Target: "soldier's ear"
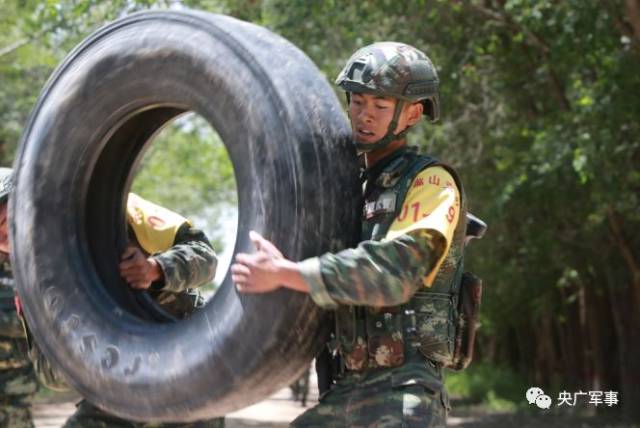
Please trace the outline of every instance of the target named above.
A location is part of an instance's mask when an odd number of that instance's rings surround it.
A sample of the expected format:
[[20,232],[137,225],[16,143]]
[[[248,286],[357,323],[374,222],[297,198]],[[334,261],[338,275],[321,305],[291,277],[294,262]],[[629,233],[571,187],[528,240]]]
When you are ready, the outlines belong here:
[[407,124],[410,126],[414,125],[421,120],[423,113],[424,109],[424,105],[420,102],[416,102],[408,105],[407,107],[408,111]]

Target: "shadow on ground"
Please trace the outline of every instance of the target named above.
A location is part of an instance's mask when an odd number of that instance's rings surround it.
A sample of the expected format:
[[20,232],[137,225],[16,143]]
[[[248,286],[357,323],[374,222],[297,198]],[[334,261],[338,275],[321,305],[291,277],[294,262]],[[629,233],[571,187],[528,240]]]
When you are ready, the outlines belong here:
[[519,412],[493,412],[481,406],[460,406],[455,407],[449,418],[448,425],[452,427],[463,428],[538,428],[542,427],[547,428],[640,428],[638,424],[623,420],[615,415],[582,415],[574,413],[561,413],[566,409],[556,409],[552,411],[539,411],[545,413]]
[[[640,428],[637,423],[624,422],[613,415],[583,415],[564,413],[567,409],[556,409],[552,411],[540,411],[536,409],[530,412],[510,413],[496,413],[480,405],[460,405],[460,402],[454,402],[454,409],[448,420],[448,427],[465,428],[604,428]],[[306,408],[292,400],[288,389],[283,389],[266,400],[231,414],[226,419],[226,428],[284,428],[302,412],[317,403],[317,393],[313,390]],[[40,395],[35,408],[35,428],[60,428],[75,409],[75,403],[79,398],[76,394],[54,394]]]

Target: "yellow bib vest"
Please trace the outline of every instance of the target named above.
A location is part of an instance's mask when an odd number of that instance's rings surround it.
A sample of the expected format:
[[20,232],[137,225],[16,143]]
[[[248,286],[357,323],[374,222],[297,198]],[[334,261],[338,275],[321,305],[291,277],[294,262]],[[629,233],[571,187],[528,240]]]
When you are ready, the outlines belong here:
[[126,215],[127,223],[132,229],[141,248],[149,254],[154,254],[168,250],[173,244],[177,233],[180,227],[185,223],[191,226],[191,222],[185,218],[167,209],[154,204],[131,192],[128,197]]

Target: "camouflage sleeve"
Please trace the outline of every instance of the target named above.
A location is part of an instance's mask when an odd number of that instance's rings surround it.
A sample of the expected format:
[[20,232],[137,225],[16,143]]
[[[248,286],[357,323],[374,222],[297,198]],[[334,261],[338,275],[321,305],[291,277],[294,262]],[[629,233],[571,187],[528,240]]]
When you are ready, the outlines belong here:
[[17,338],[24,338],[24,330],[20,322],[17,314],[14,308],[0,308],[0,335],[4,337]]
[[24,338],[24,330],[19,320],[14,303],[14,293],[13,288],[0,284],[0,335],[4,337],[19,338]]
[[356,305],[382,307],[393,306],[406,302],[422,285],[422,278],[432,270],[444,252],[447,240],[437,231],[429,229],[419,229],[387,241],[364,241],[357,248],[344,250],[336,254],[326,254],[318,258],[307,259],[299,264],[303,276],[310,286],[310,296],[320,306],[332,310],[339,305]]
[[71,389],[62,374],[50,364],[49,360],[43,354],[38,346],[30,336],[29,339],[29,355],[34,367],[34,371],[39,382],[48,388],[57,391],[67,391]]
[[16,318],[20,324],[22,332],[22,337],[26,339],[29,359],[33,365],[34,372],[37,379],[40,383],[50,389],[58,391],[65,391],[70,389],[68,384],[60,372],[51,365],[49,361],[44,355],[35,341],[26,320],[23,316],[16,314]]
[[16,313],[15,310],[11,312],[11,311],[0,310],[0,335],[4,337],[17,338],[24,338],[24,332]]
[[153,255],[162,268],[165,282],[151,285],[154,289],[178,293],[188,288],[195,288],[212,280],[215,274],[217,263],[217,257],[204,232],[185,223],[181,226],[176,235],[173,246],[166,251]]

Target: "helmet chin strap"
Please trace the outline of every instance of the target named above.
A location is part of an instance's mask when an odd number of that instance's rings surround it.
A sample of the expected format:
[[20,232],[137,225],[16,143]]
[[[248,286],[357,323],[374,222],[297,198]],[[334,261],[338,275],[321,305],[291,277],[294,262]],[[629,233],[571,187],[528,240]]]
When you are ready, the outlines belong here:
[[409,126],[397,134],[394,134],[402,108],[404,104],[404,100],[398,100],[395,107],[393,117],[386,133],[381,139],[373,143],[362,143],[355,141],[354,143],[359,154],[360,153],[368,153],[385,148],[394,141],[404,138],[410,127]]

